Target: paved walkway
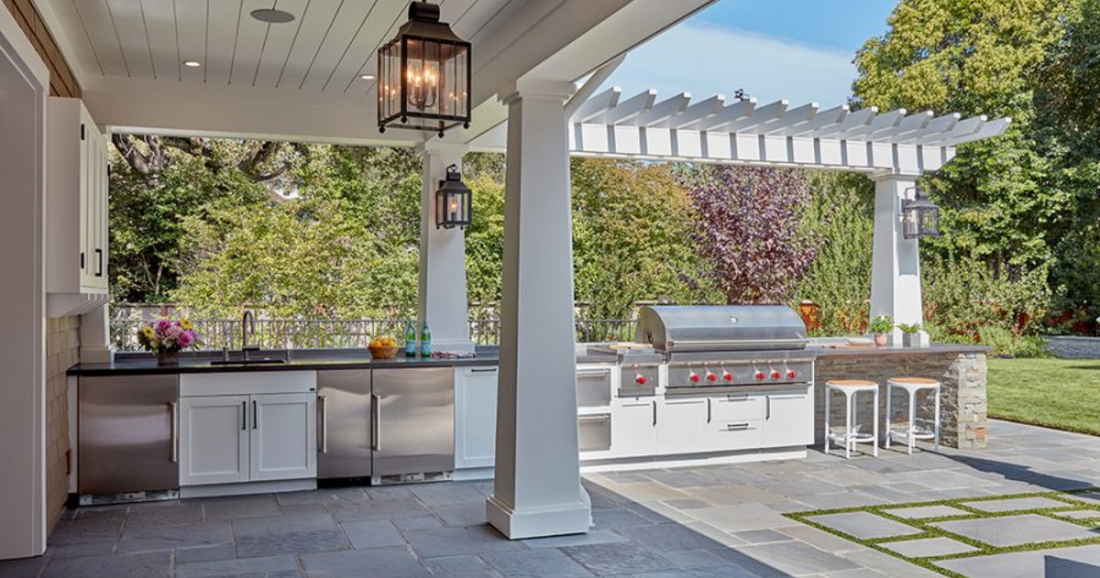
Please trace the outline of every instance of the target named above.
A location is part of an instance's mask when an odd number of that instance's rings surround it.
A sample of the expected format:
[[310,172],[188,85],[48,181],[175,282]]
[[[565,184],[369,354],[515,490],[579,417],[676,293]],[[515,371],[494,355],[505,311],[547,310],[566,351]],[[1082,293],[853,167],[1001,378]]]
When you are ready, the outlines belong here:
[[[484,482],[373,488],[347,488],[288,494],[83,509],[70,513],[51,536],[49,553],[41,558],[0,563],[0,577],[85,578],[221,577],[274,578],[566,577],[727,578],[810,576],[821,578],[921,577],[939,574],[783,516],[788,512],[1077,489],[1100,485],[1100,438],[993,421],[988,450],[913,454],[882,450],[878,459],[862,457],[848,461],[814,451],[804,460],[699,468],[588,475],[585,482],[593,500],[595,527],[588,535],[512,542],[503,539],[484,523],[484,500],[492,485]],[[997,578],[1034,576],[1034,568],[1048,568],[1048,576],[1100,576],[1100,546],[1085,546],[1044,553],[1026,552],[993,561]],[[981,576],[960,566],[960,576]],[[916,546],[936,548],[951,546],[939,543]]]

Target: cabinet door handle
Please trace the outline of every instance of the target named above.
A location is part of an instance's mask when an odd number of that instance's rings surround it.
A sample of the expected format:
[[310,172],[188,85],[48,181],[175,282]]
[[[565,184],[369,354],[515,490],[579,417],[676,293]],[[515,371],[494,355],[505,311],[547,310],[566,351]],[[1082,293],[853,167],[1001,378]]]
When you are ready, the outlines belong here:
[[327,454],[327,396],[323,395],[318,395],[318,405],[320,413],[320,441],[319,448],[321,453]]
[[771,396],[766,396],[766,419],[770,420],[771,412]]
[[243,431],[247,429],[247,401],[242,401],[242,407],[241,430]]
[[171,440],[170,459],[171,463],[178,463],[179,459],[179,418],[178,403],[174,401],[168,403],[171,420]]
[[711,423],[712,419],[712,400],[711,398],[707,398],[707,424]]
[[652,410],[653,414],[652,423],[653,426],[657,426],[657,405],[656,401],[652,401]]
[[85,269],[86,265],[86,257],[85,252],[80,252],[80,268],[81,270]]
[[256,400],[252,400],[253,416],[253,423],[252,425],[254,430],[258,429],[258,405]]
[[372,394],[372,410],[373,414],[372,425],[372,446],[374,451],[381,451],[381,430],[380,423],[381,417],[380,396]]
[[97,255],[97,270],[95,274],[96,277],[103,277],[103,250],[98,248],[94,250]]
[[474,368],[470,369],[471,373],[495,373],[499,370],[496,368]]

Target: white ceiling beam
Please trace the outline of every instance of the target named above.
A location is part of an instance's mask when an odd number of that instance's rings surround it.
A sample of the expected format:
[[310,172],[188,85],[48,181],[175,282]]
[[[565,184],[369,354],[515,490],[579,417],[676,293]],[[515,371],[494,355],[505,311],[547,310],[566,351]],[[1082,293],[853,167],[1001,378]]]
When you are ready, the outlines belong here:
[[839,124],[849,113],[849,107],[846,105],[841,105],[831,109],[817,113],[815,117],[809,122],[797,126],[793,126],[783,130],[775,131],[775,134],[779,134],[785,136],[808,136],[812,137],[814,132],[829,126]]
[[605,114],[601,120],[598,116],[594,121],[601,121],[611,125],[615,125],[620,123],[627,122],[652,108],[656,99],[657,94],[655,90],[648,90],[632,97],[626,101],[619,104]]
[[612,87],[583,102],[572,115],[567,116],[571,122],[578,123],[582,123],[594,118],[608,111],[616,106],[621,95],[622,88],[618,87]]
[[724,107],[721,112],[712,117],[707,118],[702,120],[688,128],[695,130],[706,131],[723,131],[725,126],[733,122],[752,116],[757,102],[755,98],[747,98]]
[[917,144],[938,138],[955,127],[962,116],[958,113],[951,113],[951,114],[940,116],[930,121],[926,127],[902,138],[896,139],[899,144]]
[[666,128],[675,129],[679,129],[696,123],[701,120],[705,119],[718,114],[723,108],[725,97],[724,95],[716,95],[704,101],[691,105],[682,113],[669,118],[661,124]]
[[683,113],[687,108],[690,103],[692,93],[684,92],[680,94],[660,102],[655,105],[650,109],[643,112],[633,119],[629,124],[640,126],[652,126],[663,122],[672,117]]
[[799,127],[812,122],[816,116],[820,105],[816,102],[812,102],[792,110],[788,111],[780,117],[772,121],[767,122],[759,128],[762,134],[785,134],[786,130]]
[[864,127],[874,120],[878,112],[877,107],[871,107],[851,112],[846,115],[839,123],[824,127],[811,136],[819,138],[833,138],[838,134],[859,127]]
[[770,121],[781,118],[786,112],[789,105],[789,101],[783,99],[756,109],[750,117],[729,124],[727,130],[732,133],[751,133],[756,128]]

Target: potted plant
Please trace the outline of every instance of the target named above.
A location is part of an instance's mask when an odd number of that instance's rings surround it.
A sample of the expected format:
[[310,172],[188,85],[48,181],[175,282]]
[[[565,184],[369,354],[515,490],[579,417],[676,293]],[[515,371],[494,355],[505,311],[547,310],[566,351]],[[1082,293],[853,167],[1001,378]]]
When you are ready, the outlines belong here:
[[138,342],[146,350],[156,354],[160,365],[173,365],[178,363],[180,351],[199,345],[197,334],[188,318],[182,318],[177,320],[165,319],[157,320],[143,326],[138,331]]
[[882,347],[888,345],[888,334],[893,330],[894,326],[893,317],[881,315],[874,318],[871,323],[869,328],[874,337],[874,342],[876,346]]
[[920,347],[920,343],[919,334],[921,330],[921,324],[898,324],[897,328],[903,332],[903,347],[910,348]]

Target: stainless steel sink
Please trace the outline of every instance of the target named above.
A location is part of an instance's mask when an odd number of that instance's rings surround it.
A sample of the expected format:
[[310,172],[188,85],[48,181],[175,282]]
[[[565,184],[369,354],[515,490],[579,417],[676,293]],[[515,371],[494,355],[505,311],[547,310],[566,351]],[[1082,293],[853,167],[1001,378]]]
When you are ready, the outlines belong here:
[[247,365],[270,364],[284,364],[288,361],[284,358],[260,357],[261,358],[237,359],[224,359],[211,361],[211,365]]

